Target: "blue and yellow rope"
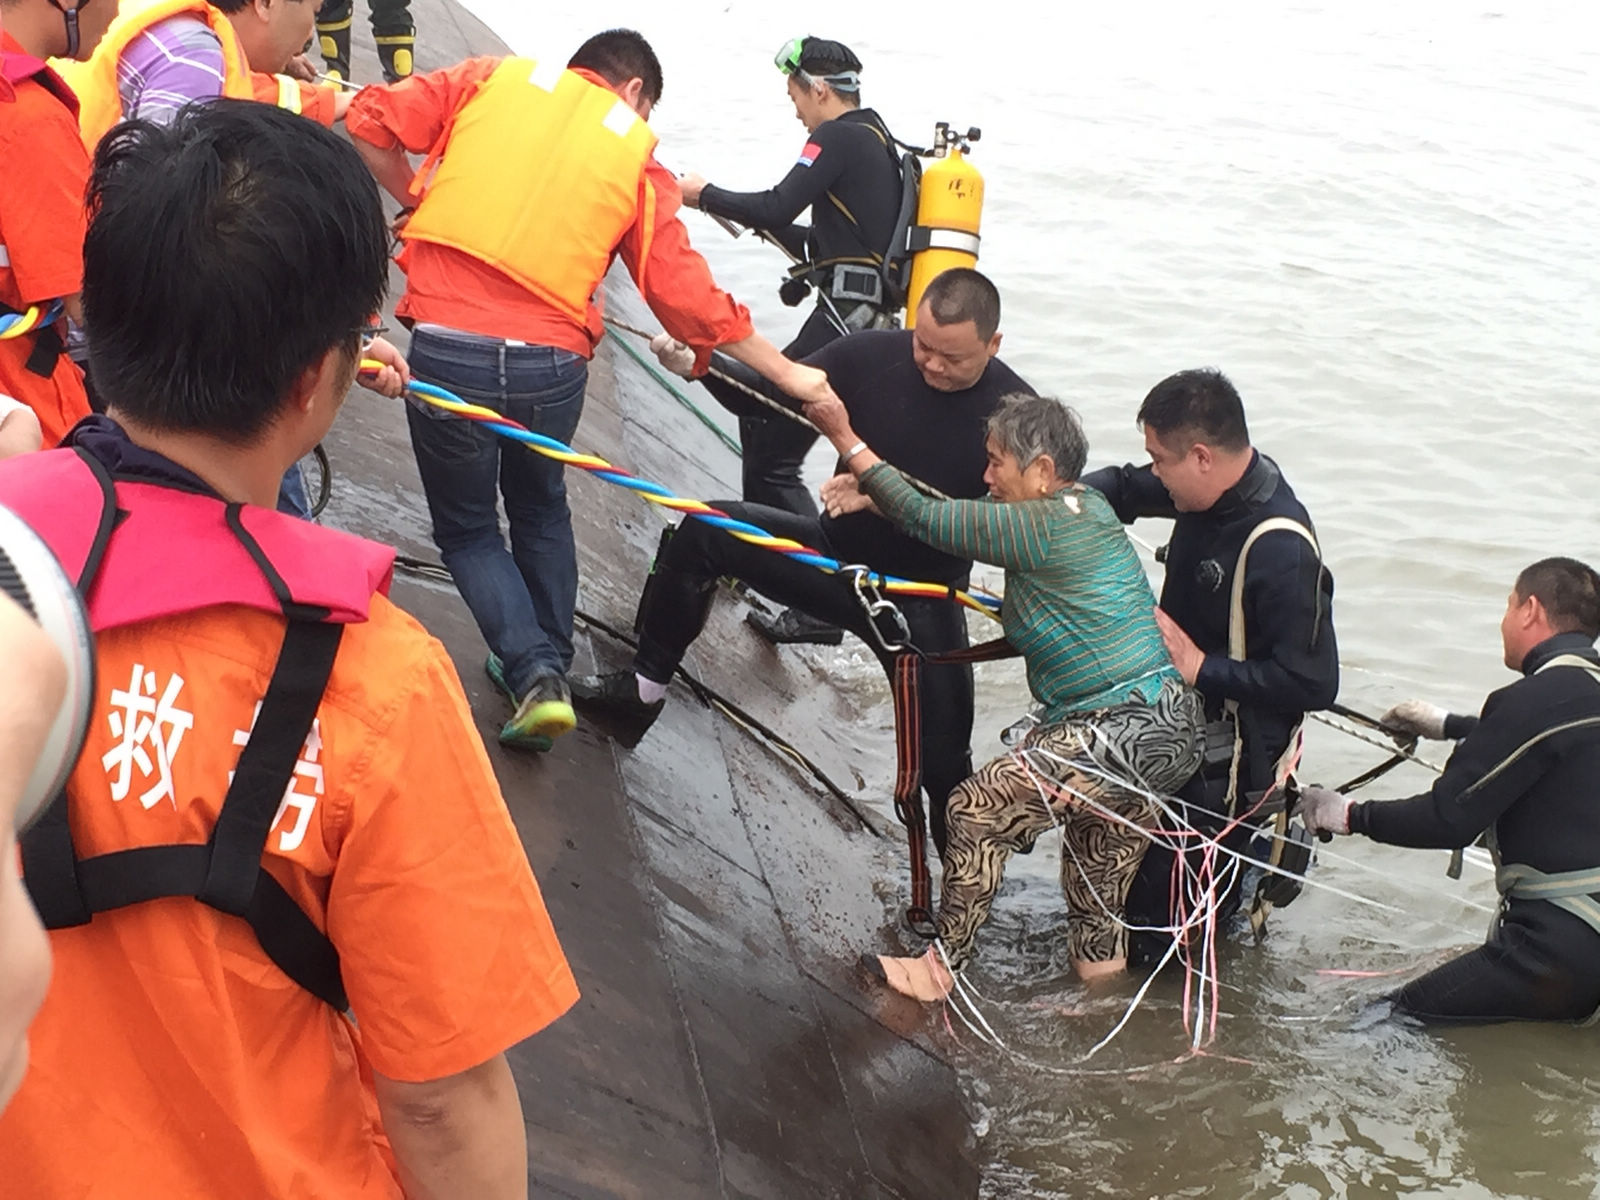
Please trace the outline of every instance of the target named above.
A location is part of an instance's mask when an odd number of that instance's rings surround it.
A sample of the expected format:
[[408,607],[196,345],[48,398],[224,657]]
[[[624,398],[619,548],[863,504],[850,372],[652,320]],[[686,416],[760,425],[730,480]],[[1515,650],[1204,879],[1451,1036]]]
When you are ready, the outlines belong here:
[[60,318],[63,308],[60,300],[54,300],[43,306],[33,305],[23,312],[0,315],[0,341],[21,337],[42,327],[47,327]]
[[[531,431],[494,410],[467,402],[445,389],[413,379],[408,389],[419,401],[459,417],[479,423],[498,434],[565,465],[590,472],[600,478],[634,492],[651,503],[703,521],[747,543],[765,548],[831,574],[847,570],[846,564],[791,539],[777,537],[755,525],[736,519],[702,501],[679,497],[666,488],[625,471],[597,456],[580,453],[562,442]],[[998,621],[1001,598],[947,587],[941,584],[917,582],[869,571],[866,579],[881,592],[892,595],[948,598]],[[363,370],[379,370],[383,365],[374,360],[362,360]]]

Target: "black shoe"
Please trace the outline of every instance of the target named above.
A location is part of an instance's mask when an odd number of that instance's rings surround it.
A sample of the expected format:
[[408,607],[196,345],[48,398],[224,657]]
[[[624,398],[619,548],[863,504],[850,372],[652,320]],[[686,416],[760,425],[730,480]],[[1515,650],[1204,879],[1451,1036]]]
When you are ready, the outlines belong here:
[[640,698],[635,673],[629,669],[601,674],[570,677],[568,681],[573,702],[589,716],[601,719],[628,745],[636,744],[658,717],[664,706],[664,700],[648,704]]
[[746,622],[771,644],[808,644],[828,646],[842,645],[844,634],[842,629],[817,619],[799,610],[791,608],[784,611],[774,618],[754,610],[746,613]]

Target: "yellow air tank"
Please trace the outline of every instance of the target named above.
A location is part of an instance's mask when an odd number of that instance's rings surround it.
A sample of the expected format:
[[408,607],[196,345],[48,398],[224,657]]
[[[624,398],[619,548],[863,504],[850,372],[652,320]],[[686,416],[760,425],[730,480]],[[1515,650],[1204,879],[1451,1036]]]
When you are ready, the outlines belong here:
[[914,327],[920,299],[928,284],[941,273],[955,267],[974,267],[978,261],[979,235],[985,186],[981,173],[966,159],[964,141],[953,139],[956,143],[944,156],[934,159],[922,172],[915,226],[910,230],[909,247],[913,255],[907,297],[906,328]]

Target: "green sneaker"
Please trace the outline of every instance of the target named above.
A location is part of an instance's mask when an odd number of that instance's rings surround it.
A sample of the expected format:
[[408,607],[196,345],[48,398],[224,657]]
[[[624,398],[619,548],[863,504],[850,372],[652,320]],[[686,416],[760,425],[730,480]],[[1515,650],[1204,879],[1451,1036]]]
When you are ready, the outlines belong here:
[[499,736],[502,744],[538,749],[536,739],[543,742],[547,750],[551,741],[575,728],[576,720],[566,680],[556,673],[537,677],[528,691],[522,698],[513,716],[504,726]]
[[488,656],[485,665],[485,670],[488,677],[511,703],[515,708],[519,699],[509,686],[505,678],[503,664],[496,654],[491,652]]

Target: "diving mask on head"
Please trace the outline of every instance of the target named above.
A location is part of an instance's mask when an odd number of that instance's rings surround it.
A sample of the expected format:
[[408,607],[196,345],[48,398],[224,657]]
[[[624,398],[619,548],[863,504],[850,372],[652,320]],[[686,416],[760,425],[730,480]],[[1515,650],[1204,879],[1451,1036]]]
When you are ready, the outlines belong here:
[[805,83],[817,81],[826,83],[839,92],[856,92],[860,90],[860,78],[857,71],[852,70],[829,75],[813,75],[805,70],[801,64],[807,42],[813,39],[806,37],[799,37],[786,42],[775,55],[774,63],[784,75],[797,75]]

